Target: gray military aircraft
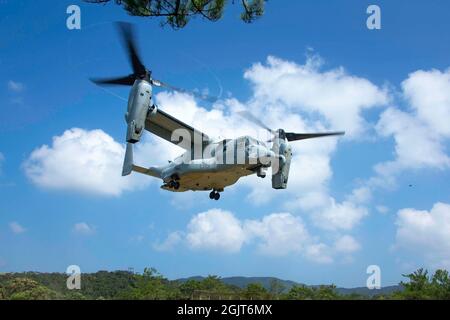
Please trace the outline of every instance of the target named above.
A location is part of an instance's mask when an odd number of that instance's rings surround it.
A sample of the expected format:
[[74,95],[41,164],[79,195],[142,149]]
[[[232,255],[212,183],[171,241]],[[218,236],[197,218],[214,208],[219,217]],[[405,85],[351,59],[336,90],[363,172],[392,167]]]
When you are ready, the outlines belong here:
[[[245,136],[234,139],[213,139],[206,134],[177,119],[159,108],[152,100],[152,87],[161,87],[192,94],[197,97],[212,101],[213,98],[194,92],[190,92],[170,85],[153,78],[150,70],[146,68],[139,57],[134,39],[132,25],[125,23],[118,23],[118,28],[121,34],[131,62],[133,73],[127,76],[107,79],[90,79],[98,85],[125,85],[132,86],[129,96],[127,110],[125,117],[127,124],[127,131],[126,138],[127,144],[122,173],[123,177],[134,171],[161,179],[163,183],[161,188],[169,191],[180,192],[191,190],[196,191],[211,191],[209,195],[210,199],[218,200],[222,191],[227,187],[236,183],[241,177],[254,174],[264,179],[268,168],[272,168],[272,188],[277,189],[286,189],[288,181],[292,152],[289,142],[294,141],[327,136],[343,135],[344,132],[310,133],[300,133],[286,132],[282,129],[272,130],[250,113],[246,111],[242,112],[242,116],[270,132],[273,137],[268,141],[261,141],[250,136]],[[139,142],[144,130],[148,131],[160,137],[185,149],[184,153],[164,166],[156,167],[142,167],[133,163],[133,144]]]

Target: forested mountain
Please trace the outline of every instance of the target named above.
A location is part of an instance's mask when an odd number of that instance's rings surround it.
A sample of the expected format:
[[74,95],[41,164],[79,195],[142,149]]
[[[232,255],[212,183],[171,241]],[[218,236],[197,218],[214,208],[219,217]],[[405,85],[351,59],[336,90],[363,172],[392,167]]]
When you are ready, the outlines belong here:
[[[284,293],[289,291],[293,286],[304,286],[304,284],[289,280],[284,280],[273,277],[244,277],[237,276],[233,277],[225,277],[221,278],[222,282],[229,285],[236,286],[244,290],[249,284],[259,284],[263,286],[266,290],[270,290],[271,286],[274,282],[279,284],[283,290]],[[350,295],[355,294],[370,297],[377,295],[384,294],[390,294],[396,291],[402,291],[402,285],[393,285],[391,286],[385,286],[380,289],[376,289],[372,290],[365,287],[348,288],[338,287],[336,289],[337,292],[342,295]],[[178,281],[184,282],[188,280],[194,280],[201,281],[206,277],[198,276],[194,276],[194,277],[178,279]],[[316,285],[310,287],[321,287]]]

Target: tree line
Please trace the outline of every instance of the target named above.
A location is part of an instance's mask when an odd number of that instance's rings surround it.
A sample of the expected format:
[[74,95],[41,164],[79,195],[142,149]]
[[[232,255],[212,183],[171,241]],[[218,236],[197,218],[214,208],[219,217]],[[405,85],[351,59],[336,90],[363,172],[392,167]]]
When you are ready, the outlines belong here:
[[250,283],[244,288],[224,283],[219,276],[210,276],[198,280],[194,279],[170,281],[153,268],[146,268],[142,274],[125,271],[116,271],[112,272],[104,271],[82,275],[82,288],[78,290],[67,290],[66,285],[67,275],[60,273],[39,273],[33,272],[0,274],[0,300],[43,300],[66,299],[74,300],[95,299],[155,300],[162,299],[192,300],[209,299],[229,299],[264,300],[280,299],[287,300],[312,300],[385,299],[408,300],[439,299],[446,300],[450,299],[450,278],[447,270],[438,270],[431,274],[426,270],[420,269],[410,274],[403,275],[407,280],[400,283],[400,289],[388,294],[376,294],[370,297],[355,293],[349,294],[341,294],[334,285],[311,286],[295,285],[287,289],[280,280],[272,280],[269,286],[265,287],[259,283]]

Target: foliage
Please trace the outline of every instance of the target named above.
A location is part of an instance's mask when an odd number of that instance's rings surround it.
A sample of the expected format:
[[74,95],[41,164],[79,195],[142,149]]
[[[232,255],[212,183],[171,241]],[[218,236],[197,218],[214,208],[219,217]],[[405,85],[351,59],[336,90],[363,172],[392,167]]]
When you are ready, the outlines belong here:
[[410,300],[427,299],[450,299],[450,276],[447,270],[437,270],[433,275],[429,275],[427,270],[420,269],[410,274],[404,275],[408,280],[400,283],[402,289],[393,293],[384,292],[372,297],[354,293],[348,295],[340,294],[336,286],[316,286],[294,285],[288,291],[280,280],[273,280],[264,286],[260,283],[251,283],[242,288],[224,283],[220,277],[211,275],[206,278],[170,281],[153,268],[146,268],[141,275],[126,271],[116,271],[112,272],[104,271],[82,275],[81,290],[67,290],[66,285],[67,275],[60,273],[37,273],[33,272],[0,274],[0,299],[25,299],[33,300],[60,299],[74,300],[95,299],[209,299],[246,299],[250,300],[269,299],[304,300],[371,299],[406,299]]
[[245,299],[252,300],[260,300],[267,299],[270,297],[268,292],[267,291],[261,284],[257,283],[253,283],[251,284],[250,284],[243,290],[242,295]]
[[320,286],[312,287],[304,285],[294,285],[286,294],[282,295],[282,299],[293,300],[333,300],[343,298],[343,296],[340,296],[336,289],[336,286],[333,285],[329,286]]
[[284,284],[279,280],[275,279],[274,279],[270,282],[269,293],[272,298],[276,298],[280,296],[285,290],[286,288]]
[[44,286],[33,280],[25,278],[16,278],[6,283],[6,284],[2,289],[2,294],[4,299],[19,300],[49,300],[58,298],[58,294]]
[[396,292],[392,297],[396,299],[419,300],[437,299],[446,300],[450,299],[450,279],[448,271],[444,270],[437,270],[431,278],[428,274],[428,271],[421,268],[414,272],[403,276],[409,279],[409,282],[400,282],[404,289],[400,292]]
[[183,299],[222,299],[226,297],[229,298],[237,298],[239,288],[232,286],[226,284],[222,282],[220,277],[211,275],[201,280],[196,280],[190,279],[183,283],[179,285],[181,295]]
[[[217,21],[223,16],[225,7],[228,1],[224,0],[114,0],[115,3],[121,6],[131,15],[145,17],[161,17],[165,19],[161,24],[163,25],[167,24],[176,30],[185,27],[192,17],[200,16],[209,21]],[[247,23],[251,23],[264,14],[264,4],[265,0],[241,0],[243,11],[240,19]],[[104,4],[113,0],[83,0],[90,3]]]
[[126,299],[141,300],[156,300],[175,299],[179,297],[179,291],[177,287],[172,285],[169,281],[160,274],[153,268],[145,268],[143,275],[139,277],[136,277],[135,287],[130,290],[129,292],[125,292],[122,297]]

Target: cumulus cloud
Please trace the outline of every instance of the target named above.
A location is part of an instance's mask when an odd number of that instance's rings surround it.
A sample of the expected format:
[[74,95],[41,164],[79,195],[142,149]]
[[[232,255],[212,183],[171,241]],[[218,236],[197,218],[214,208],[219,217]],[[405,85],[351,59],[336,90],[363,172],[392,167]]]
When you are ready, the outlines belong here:
[[406,252],[422,259],[430,266],[436,268],[450,268],[450,204],[437,202],[429,211],[409,208],[398,210],[396,224],[397,228],[396,233],[396,241],[395,248]]
[[312,115],[319,113],[332,128],[346,130],[349,137],[358,137],[365,129],[365,121],[361,114],[363,110],[386,104],[388,100],[388,96],[385,90],[381,89],[366,79],[349,74],[341,67],[329,70],[321,70],[323,60],[315,56],[310,56],[305,64],[301,65],[274,57],[269,55],[265,64],[257,63],[245,72],[244,77],[252,82],[255,93],[255,98],[270,104],[282,103],[292,109]]
[[271,255],[286,255],[290,253],[298,253],[302,252],[305,246],[311,241],[311,237],[307,231],[300,217],[296,217],[288,213],[275,213],[264,217],[260,220],[247,220],[245,223],[244,228],[249,238],[254,238],[258,239],[258,247],[260,252]]
[[244,245],[255,245],[258,253],[265,255],[272,256],[299,255],[309,260],[318,263],[331,263],[341,254],[349,255],[359,249],[359,244],[350,236],[346,236],[336,239],[336,244],[331,246],[320,242],[309,233],[301,217],[286,213],[273,213],[258,219],[239,220],[231,212],[219,209],[212,209],[194,216],[189,223],[185,231],[177,231],[170,233],[166,239],[154,246],[154,250],[165,251],[173,249],[176,245],[184,243],[191,249],[197,251],[203,250],[224,253],[238,253]]
[[372,195],[371,191],[367,186],[354,188],[351,193],[345,197],[344,201],[338,202],[332,197],[328,195],[326,191],[317,191],[307,192],[297,198],[297,206],[309,213],[314,224],[322,229],[334,231],[347,231],[351,230],[358,225],[363,218],[369,214],[369,212],[366,206],[371,199]]
[[95,227],[92,226],[85,222],[78,222],[80,223],[76,223],[73,227],[73,232],[80,235],[91,235],[95,233]]
[[19,223],[14,221],[9,224],[10,230],[15,234],[21,234],[26,232],[26,229],[21,225]]
[[[387,108],[381,115],[376,127],[377,132],[384,137],[393,137],[395,141],[395,160],[377,164],[375,168],[377,175],[366,185],[355,189],[340,203],[328,194],[327,185],[332,176],[330,158],[336,147],[336,139],[302,142],[301,149],[294,146],[294,154],[287,193],[294,193],[294,199],[287,204],[290,209],[299,209],[312,213],[313,221],[322,228],[334,230],[351,230],[369,213],[365,206],[371,199],[373,185],[388,185],[395,181],[395,175],[403,170],[431,168],[446,169],[450,166],[450,159],[445,149],[450,133],[448,122],[450,118],[450,69],[444,72],[436,70],[413,72],[402,84],[402,96],[409,106],[406,111],[393,107]],[[379,106],[386,106],[391,102],[388,92],[364,79],[347,73],[341,68],[323,71],[321,60],[313,56],[303,65],[298,64],[273,57],[268,58],[266,64],[257,63],[245,72],[245,76],[253,85],[254,95],[248,105],[255,110],[260,110],[259,114],[264,121],[286,128],[297,128],[301,130],[314,130],[328,128],[345,129],[350,137],[357,137],[367,127],[361,114],[363,110]],[[259,187],[254,189],[250,195],[252,199],[270,200],[270,186],[263,186],[259,182]],[[386,212],[386,207],[379,207],[379,212]],[[255,183],[254,177],[248,182]],[[323,116],[317,118],[315,114]]]
[[[379,163],[374,166],[375,175],[366,181],[365,187],[370,195],[377,188],[391,188],[396,185],[397,178],[404,170],[422,170],[426,169],[445,170],[450,169],[450,158],[447,153],[446,147],[450,137],[450,127],[447,122],[450,117],[450,69],[444,72],[437,70],[420,70],[412,73],[402,83],[402,90],[400,96],[406,104],[406,108],[402,108],[392,106],[383,111],[375,127],[376,131],[380,136],[393,138],[395,147],[392,160]],[[397,236],[399,245],[406,242],[408,235],[414,236],[414,232],[409,234],[408,230],[415,229],[414,222],[429,220],[433,217],[433,211],[427,214],[413,209],[404,209],[398,213],[397,223],[399,226]],[[374,208],[381,213],[387,213],[390,209],[382,205],[378,205]]]
[[206,212],[200,213],[191,220],[187,228],[186,240],[191,248],[196,249],[222,250],[226,252],[238,252],[245,240],[246,236],[241,223],[232,213],[218,209],[213,209]]
[[441,135],[446,137],[450,137],[450,127],[448,121],[450,118],[450,68],[444,72],[434,69],[428,71],[420,70],[410,74],[408,78],[402,84],[404,95],[409,102],[411,107],[416,113],[418,118],[422,120],[429,128]]
[[[346,130],[345,139],[359,139],[369,126],[362,115],[365,110],[387,105],[391,100],[387,90],[376,85],[364,78],[349,74],[341,67],[327,70],[323,69],[323,59],[316,55],[310,55],[303,65],[269,56],[265,64],[257,63],[247,70],[244,76],[253,86],[254,94],[248,105],[254,110],[260,110],[259,115],[267,122],[286,129],[295,131],[312,132],[332,130]],[[284,192],[290,194],[290,199],[287,203],[287,208],[291,210],[299,209],[310,213],[316,225],[324,229],[349,230],[358,224],[368,212],[364,205],[370,200],[371,194],[368,188],[357,188],[342,201],[337,200],[329,193],[328,184],[334,174],[330,163],[338,141],[337,137],[327,139],[303,141],[293,144],[293,154],[288,189]],[[258,189],[252,193],[252,199],[259,198],[254,195],[265,195],[267,202],[267,191]]]
[[346,253],[352,253],[357,251],[361,248],[359,243],[351,236],[347,235],[344,235],[337,240],[335,244],[335,248],[337,252]]
[[424,123],[418,118],[412,114],[392,108],[388,108],[381,116],[376,128],[380,134],[384,136],[393,136],[395,141],[395,160],[376,165],[376,171],[382,175],[388,176],[393,174],[397,174],[400,170],[410,169],[433,168],[442,168],[450,166],[450,159],[446,154],[442,140],[442,136],[435,130]]
[[166,239],[162,242],[158,242],[154,244],[153,243],[153,248],[157,251],[168,251],[172,250],[175,246],[179,244],[179,243],[182,239],[183,235],[181,232],[176,231],[169,234]]
[[334,262],[331,251],[330,247],[322,243],[316,243],[309,245],[306,249],[305,256],[310,260],[317,263],[324,264],[328,264]]
[[443,72],[436,70],[425,71],[420,70],[410,74],[408,78],[402,82],[402,96],[408,104],[408,108],[404,111],[397,108],[391,107],[383,112],[376,127],[377,131],[381,136],[395,138],[395,156],[393,160],[376,165],[375,169],[382,182],[395,182],[395,176],[404,170],[433,168],[438,169],[448,169],[450,165],[450,159],[446,152],[445,144],[450,137],[450,127],[447,122],[450,117],[450,70]]
[[318,210],[314,212],[313,217],[315,224],[320,227],[324,229],[333,230],[350,230],[354,228],[361,220],[364,216],[368,215],[368,211],[366,207],[358,205],[350,201],[344,201],[340,203],[336,202],[333,198],[329,198],[327,204]]
[[124,191],[147,185],[150,180],[138,175],[133,175],[129,177],[121,177],[121,169],[125,152],[124,146],[120,144],[102,130],[86,130],[78,128],[73,128],[65,131],[62,135],[53,137],[52,145],[44,145],[34,150],[23,165],[26,174],[31,181],[38,186],[53,189],[73,190],[91,194],[118,196]]

